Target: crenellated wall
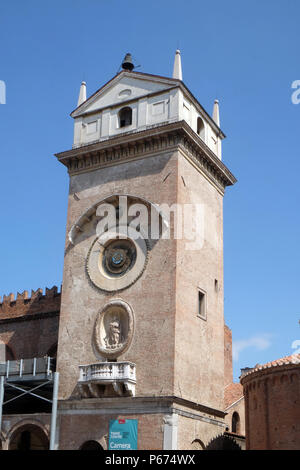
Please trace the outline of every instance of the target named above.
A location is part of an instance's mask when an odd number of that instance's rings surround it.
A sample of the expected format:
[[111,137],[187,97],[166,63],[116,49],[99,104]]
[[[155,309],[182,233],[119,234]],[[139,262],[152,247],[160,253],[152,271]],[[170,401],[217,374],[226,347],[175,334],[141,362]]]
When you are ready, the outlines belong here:
[[56,286],[50,289],[46,288],[44,293],[42,289],[32,290],[30,298],[27,290],[20,294],[19,292],[15,298],[14,294],[4,295],[0,302],[0,343],[6,344],[6,360],[37,357],[55,354],[58,335],[58,326],[60,309],[61,295]]

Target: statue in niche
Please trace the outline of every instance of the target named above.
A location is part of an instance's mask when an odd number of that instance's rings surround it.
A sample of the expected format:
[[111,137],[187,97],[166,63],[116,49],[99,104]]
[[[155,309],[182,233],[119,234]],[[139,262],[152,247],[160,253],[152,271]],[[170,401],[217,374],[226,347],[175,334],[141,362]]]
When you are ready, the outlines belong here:
[[95,345],[101,355],[115,359],[127,349],[132,339],[134,323],[133,313],[130,306],[121,300],[117,299],[112,301],[99,311],[95,324],[94,331],[94,339]]
[[113,319],[109,324],[109,326],[107,334],[104,340],[106,348],[111,349],[117,348],[121,346],[122,344],[123,339],[121,333],[121,328],[120,321],[117,319]]

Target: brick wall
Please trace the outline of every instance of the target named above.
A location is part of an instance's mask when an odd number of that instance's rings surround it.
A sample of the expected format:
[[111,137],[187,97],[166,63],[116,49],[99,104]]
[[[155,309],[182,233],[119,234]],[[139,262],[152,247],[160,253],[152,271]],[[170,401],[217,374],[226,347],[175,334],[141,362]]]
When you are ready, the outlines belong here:
[[224,385],[225,387],[233,382],[233,378],[232,357],[232,332],[230,328],[228,326],[224,325]]
[[247,449],[252,450],[299,450],[300,444],[300,413],[299,398],[300,368],[299,364],[290,364],[259,371],[249,375],[241,379],[244,389],[246,408],[246,433]]
[[58,334],[58,327],[60,307],[60,294],[56,286],[51,289],[46,289],[45,293],[40,289],[31,292],[31,297],[26,290],[21,294],[17,294],[16,298],[11,294],[0,299],[0,342],[4,343],[7,347],[6,352],[6,360],[37,357],[41,357],[48,354],[53,351],[57,342]]

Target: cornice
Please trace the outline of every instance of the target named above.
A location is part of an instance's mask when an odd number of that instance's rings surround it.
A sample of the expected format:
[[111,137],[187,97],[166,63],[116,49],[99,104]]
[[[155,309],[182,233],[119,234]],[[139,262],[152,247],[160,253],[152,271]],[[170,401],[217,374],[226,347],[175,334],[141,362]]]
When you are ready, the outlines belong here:
[[226,186],[232,185],[237,181],[229,170],[190,127],[185,121],[177,121],[177,122],[151,127],[145,130],[136,132],[131,132],[113,137],[107,140],[90,144],[55,154],[59,161],[65,165],[68,169],[70,176],[111,166],[172,151],[181,150],[185,157],[191,161],[198,170],[203,173],[223,194]]
[[21,315],[13,317],[9,317],[3,318],[0,319],[0,325],[5,324],[12,323],[29,321],[38,320],[43,320],[47,318],[58,317],[59,317],[60,313],[60,311],[52,311],[54,312],[38,313]]
[[108,410],[118,409],[127,410],[127,413],[132,412],[136,414],[141,413],[149,412],[154,413],[165,413],[174,409],[174,405],[178,405],[183,408],[176,408],[176,412],[182,412],[192,410],[199,413],[204,413],[207,417],[211,417],[224,419],[227,413],[222,410],[213,408],[207,406],[181,397],[173,396],[146,396],[124,397],[117,396],[119,397],[103,397],[101,400],[93,398],[88,398],[79,400],[75,398],[63,400],[59,400],[59,408],[61,412],[69,410],[78,411],[86,409],[86,411],[90,410],[103,409],[109,412]]

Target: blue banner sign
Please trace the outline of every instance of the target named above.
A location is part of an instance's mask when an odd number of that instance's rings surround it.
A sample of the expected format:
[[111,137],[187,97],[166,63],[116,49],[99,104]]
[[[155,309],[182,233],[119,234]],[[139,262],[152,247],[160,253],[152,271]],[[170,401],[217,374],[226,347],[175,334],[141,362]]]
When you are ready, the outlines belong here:
[[109,450],[137,450],[137,432],[138,420],[130,419],[120,419],[116,420],[110,420],[109,429]]

